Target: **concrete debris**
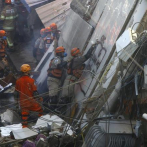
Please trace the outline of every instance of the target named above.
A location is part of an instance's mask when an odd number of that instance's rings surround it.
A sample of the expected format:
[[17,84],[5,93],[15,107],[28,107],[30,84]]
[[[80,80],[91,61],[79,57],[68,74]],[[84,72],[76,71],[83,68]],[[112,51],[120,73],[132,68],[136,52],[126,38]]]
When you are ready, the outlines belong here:
[[28,128],[21,128],[23,129],[19,129],[12,131],[15,138],[16,139],[23,139],[31,137],[36,135],[39,133],[35,133],[37,132],[31,130]]
[[55,134],[60,136],[61,135],[62,137],[63,133],[65,134],[67,133],[69,135],[73,135],[73,131],[71,130],[71,126],[67,124],[65,124],[63,119],[62,119],[56,115],[45,115],[41,117],[37,120],[37,121],[36,125],[32,127],[35,129],[40,128],[48,128],[50,125],[51,129],[50,131],[52,131],[48,134],[52,135],[56,135]]
[[16,124],[21,122],[21,118],[20,117],[15,111],[8,109],[7,108],[6,112],[5,112],[0,115],[1,117],[2,122],[5,123],[12,124]]
[[48,115],[41,116],[37,121],[36,125],[32,127],[35,128],[39,128],[48,127],[48,125],[52,125],[53,121],[55,123],[53,124],[57,124],[55,125],[61,126],[64,121],[65,120],[63,120],[59,117],[56,115],[50,115],[46,114]]
[[3,137],[10,136],[10,132],[16,130],[22,129],[22,124],[16,124],[12,125],[9,125],[4,127],[0,127],[1,133],[2,138]]

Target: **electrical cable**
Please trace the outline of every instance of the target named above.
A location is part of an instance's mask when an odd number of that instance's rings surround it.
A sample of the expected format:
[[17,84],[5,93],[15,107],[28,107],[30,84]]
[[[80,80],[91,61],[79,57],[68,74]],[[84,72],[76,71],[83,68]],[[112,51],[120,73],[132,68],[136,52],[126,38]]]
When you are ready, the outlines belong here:
[[[15,103],[11,103],[11,104],[3,106],[0,108],[5,108],[3,107],[9,106]],[[109,89],[114,87],[116,85],[113,86],[106,90],[110,90]],[[71,104],[75,104],[73,103],[69,103],[66,105]],[[82,100],[86,100],[84,99],[86,98],[82,99]],[[80,102],[79,100],[78,103]],[[127,84],[129,84],[128,82]],[[60,105],[62,105],[61,103]],[[65,105],[64,103],[63,105]],[[131,82],[131,81],[130,80],[130,82]],[[125,84],[125,86],[126,86],[126,85]],[[123,86],[122,85],[122,87],[123,87]],[[106,91],[105,90],[105,92],[106,92]],[[108,94],[109,96],[109,93]],[[24,99],[24,101],[25,101],[25,100]],[[96,101],[97,101],[97,100],[96,99]],[[8,108],[9,108],[10,107],[8,107]],[[6,109],[7,109],[7,108],[6,107]]]
[[[79,81],[71,84],[67,86],[66,87],[70,86],[74,84],[76,84],[82,81],[86,81],[84,80],[86,79]],[[45,93],[43,94],[39,94],[38,96],[35,96],[35,99],[37,97],[44,96],[44,94],[47,94]],[[60,89],[62,90],[63,88],[58,88],[60,92]],[[9,83],[6,83],[6,82],[2,80],[4,82],[7,84]],[[27,94],[26,96],[28,97]],[[52,90],[54,90],[53,88]],[[46,93],[48,94],[48,92]],[[9,105],[11,105],[10,103]],[[22,93],[22,92],[21,91],[21,93]],[[24,101],[25,101],[25,100],[24,99]],[[27,101],[27,100],[26,99],[26,101]]]

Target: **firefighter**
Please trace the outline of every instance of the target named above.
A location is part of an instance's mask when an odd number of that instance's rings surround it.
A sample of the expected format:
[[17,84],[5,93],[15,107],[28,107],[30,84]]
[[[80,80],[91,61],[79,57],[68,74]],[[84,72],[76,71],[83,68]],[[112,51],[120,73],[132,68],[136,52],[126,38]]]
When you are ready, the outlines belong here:
[[5,50],[7,46],[7,41],[6,40],[7,36],[6,38],[6,32],[4,30],[0,30],[0,59],[5,58],[6,54]]
[[36,40],[33,51],[33,55],[36,59],[37,61],[37,65],[43,56],[45,52],[45,43],[44,38],[46,37],[45,30],[44,28],[40,30],[40,34],[41,36]]
[[53,34],[54,40],[55,38],[58,42],[60,36],[60,32],[61,34],[60,30],[57,29],[57,27],[56,23],[52,23],[50,26],[51,29]]
[[38,112],[38,116],[41,116],[43,111],[38,101],[38,97],[37,96],[38,94],[36,85],[33,83],[35,83],[34,79],[30,78],[30,73],[31,69],[30,65],[26,64],[23,64],[20,69],[22,73],[22,75],[16,82],[15,90],[17,94],[17,98],[19,98],[20,108],[21,108],[22,120],[23,127],[27,127],[28,125],[28,123],[27,122],[30,111]]
[[52,31],[50,27],[46,27],[48,28],[45,28],[45,32],[46,36],[44,39],[45,43],[45,51],[47,51],[53,41],[53,38],[51,34]]
[[69,64],[67,68],[67,71],[68,75],[65,80],[63,86],[62,92],[61,94],[61,98],[59,103],[68,103],[74,95],[74,85],[76,84],[74,84],[81,76],[83,72],[83,70],[85,66],[84,62],[88,60],[91,56],[93,51],[96,47],[96,44],[93,44],[86,54],[82,56],[81,57],[81,53],[79,49],[80,48],[73,48],[71,51],[71,55],[73,58]]
[[12,0],[5,0],[6,5],[2,11],[1,13],[1,17],[0,17],[3,22],[3,28],[7,33],[7,40],[8,46],[10,50],[10,51],[14,51],[14,39],[15,31],[16,19],[18,16],[16,8],[13,7],[11,1]]
[[31,36],[31,35],[26,36],[26,33],[29,31],[25,31],[26,26],[27,28],[27,23],[28,13],[26,9],[22,3],[18,0],[17,1],[15,0],[15,7],[17,10],[19,15],[18,16],[16,26],[15,40],[17,39],[18,42],[22,42],[22,43],[28,40],[30,40]]
[[60,33],[61,33],[60,30],[57,29],[57,27],[56,23],[53,23],[50,25],[50,29],[51,28],[54,41],[54,49],[56,49],[58,45],[58,39],[59,41]]
[[5,50],[7,46],[7,41],[6,40],[7,36],[6,38],[6,32],[4,30],[0,30],[0,78],[2,78],[3,77],[5,73],[5,69],[7,69],[8,65],[7,59],[6,58],[6,54]]
[[65,68],[67,64],[67,62],[62,59],[67,56],[67,53],[65,52],[65,48],[61,46],[59,47],[57,47],[55,51],[56,55],[51,61],[49,65],[48,74],[47,84],[49,89],[49,104],[51,104],[51,108],[54,109],[56,108],[56,104],[58,103],[58,91],[59,93],[58,88],[60,87],[60,83],[64,67]]

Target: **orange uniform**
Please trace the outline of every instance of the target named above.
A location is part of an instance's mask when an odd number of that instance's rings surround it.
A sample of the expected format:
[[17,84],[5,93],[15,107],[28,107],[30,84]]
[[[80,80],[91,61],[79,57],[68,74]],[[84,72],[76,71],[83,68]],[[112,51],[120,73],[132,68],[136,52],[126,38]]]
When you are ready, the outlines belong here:
[[0,56],[1,58],[5,57],[5,49],[7,45],[7,41],[2,39],[0,41]]
[[33,111],[38,112],[39,116],[41,116],[43,111],[41,107],[38,102],[37,102],[33,96],[33,94],[36,90],[37,92],[37,88],[34,83],[35,82],[34,79],[33,79],[28,76],[23,76],[16,81],[16,86],[15,88],[16,90],[19,94],[20,101],[20,105],[22,113],[23,127],[27,127],[27,122],[28,116],[30,111]]

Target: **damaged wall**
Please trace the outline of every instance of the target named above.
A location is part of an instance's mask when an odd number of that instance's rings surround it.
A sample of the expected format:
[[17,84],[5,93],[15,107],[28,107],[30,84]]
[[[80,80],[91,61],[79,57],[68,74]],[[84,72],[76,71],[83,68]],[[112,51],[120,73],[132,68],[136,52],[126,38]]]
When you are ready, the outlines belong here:
[[83,0],[73,0],[71,4],[71,9],[72,7],[73,11],[80,15],[81,17],[88,21],[90,19],[93,12],[97,4],[98,0],[85,0],[87,1]]
[[82,51],[84,49],[86,42],[87,42],[92,31],[92,26],[91,26],[78,15],[72,10],[70,10],[69,14],[65,23],[62,31],[61,34],[59,41],[59,45],[63,46],[65,47],[68,54],[70,57],[70,50],[75,47],[77,47]]
[[[80,98],[81,99],[84,97],[89,97],[89,96],[93,90],[93,89],[96,83],[97,85],[99,80],[97,79],[102,71],[102,70],[106,69],[104,67],[109,56],[111,55],[112,49],[115,44],[115,42],[129,14],[133,7],[135,2],[135,0],[125,0],[124,2],[120,2],[116,0],[113,1],[109,0],[105,3],[105,4],[105,8],[100,11],[103,11],[101,17],[95,13],[93,13],[95,18],[97,17],[100,18],[98,22],[94,32],[91,38],[90,42],[93,41],[95,42],[96,38],[97,39],[102,43],[98,45],[98,46],[94,53],[92,58],[91,59],[87,61],[86,69],[87,71],[91,71],[94,73],[86,72],[84,73],[82,79],[86,78],[87,80],[83,82],[81,82],[82,89],[84,90],[86,94],[84,96],[82,92],[76,92],[76,97]],[[91,45],[91,43],[89,43],[85,52],[87,52],[89,49]],[[79,89],[79,87],[77,84],[76,89]],[[103,5],[104,5],[104,4],[100,3]]]

